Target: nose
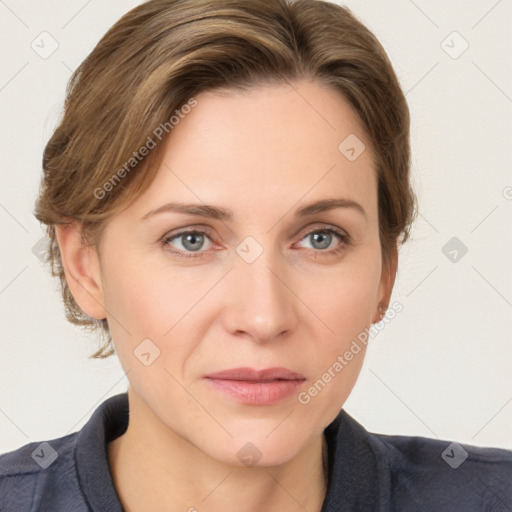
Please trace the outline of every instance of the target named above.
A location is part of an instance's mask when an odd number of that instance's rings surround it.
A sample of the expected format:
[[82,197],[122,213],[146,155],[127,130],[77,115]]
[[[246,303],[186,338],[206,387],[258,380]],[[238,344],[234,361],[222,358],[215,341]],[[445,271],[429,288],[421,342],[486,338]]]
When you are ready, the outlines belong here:
[[297,304],[298,300],[293,292],[293,283],[289,282],[291,274],[286,267],[286,263],[280,263],[277,258],[272,255],[270,250],[266,250],[255,260],[250,264],[236,254],[234,261],[234,265],[227,280],[226,302],[223,315],[225,327],[231,334],[238,336],[245,336],[259,343],[266,343],[288,335],[295,330],[298,323]]

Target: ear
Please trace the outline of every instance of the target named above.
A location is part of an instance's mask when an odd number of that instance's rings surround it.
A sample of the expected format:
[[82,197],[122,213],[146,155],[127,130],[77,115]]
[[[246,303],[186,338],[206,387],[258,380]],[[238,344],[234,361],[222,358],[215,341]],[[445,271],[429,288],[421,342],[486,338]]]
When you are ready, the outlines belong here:
[[55,226],[56,237],[59,247],[67,284],[75,300],[82,310],[89,316],[100,320],[106,318],[106,310],[104,306],[104,299],[101,278],[99,257],[95,248],[85,246],[81,239],[81,224],[75,221],[68,224]]
[[390,251],[388,260],[383,264],[378,292],[378,303],[371,323],[377,323],[383,318],[388,308],[396,276],[398,261],[398,248],[397,244],[394,244]]

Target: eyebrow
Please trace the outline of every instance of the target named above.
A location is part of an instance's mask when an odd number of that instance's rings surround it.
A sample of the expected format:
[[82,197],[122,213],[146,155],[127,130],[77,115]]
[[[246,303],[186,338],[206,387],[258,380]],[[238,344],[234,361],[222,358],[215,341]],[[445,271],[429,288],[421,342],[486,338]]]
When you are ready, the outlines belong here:
[[[204,204],[187,204],[171,202],[163,205],[146,213],[141,219],[143,221],[158,214],[167,213],[180,213],[205,217],[216,219],[222,221],[228,221],[232,220],[234,216],[231,210],[216,206]],[[344,198],[334,198],[316,201],[305,205],[298,209],[295,213],[295,217],[300,218],[323,212],[337,208],[347,208],[355,210],[367,218],[366,212],[362,206],[355,201]]]

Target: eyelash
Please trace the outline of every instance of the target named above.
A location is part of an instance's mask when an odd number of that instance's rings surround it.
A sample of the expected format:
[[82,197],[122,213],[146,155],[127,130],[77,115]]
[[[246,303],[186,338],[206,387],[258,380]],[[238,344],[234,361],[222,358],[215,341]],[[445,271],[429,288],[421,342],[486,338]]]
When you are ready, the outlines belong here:
[[[340,239],[340,243],[333,249],[329,250],[320,250],[310,249],[316,253],[334,256],[343,251],[345,247],[351,244],[351,237],[346,233],[330,227],[328,228],[315,228],[304,235],[301,239],[302,240],[315,233],[329,233],[334,235]],[[165,248],[167,248],[170,242],[181,237],[189,234],[200,235],[204,235],[212,241],[207,232],[199,230],[189,230],[169,235],[165,235],[160,241],[160,245]],[[183,252],[170,249],[166,249],[180,257],[189,258],[201,258],[206,251],[187,252]]]

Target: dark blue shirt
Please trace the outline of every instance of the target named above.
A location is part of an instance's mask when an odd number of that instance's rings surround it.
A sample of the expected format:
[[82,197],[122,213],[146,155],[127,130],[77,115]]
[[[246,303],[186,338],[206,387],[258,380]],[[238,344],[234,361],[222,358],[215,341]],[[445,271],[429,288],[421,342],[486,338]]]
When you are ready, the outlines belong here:
[[[328,448],[329,472],[328,486],[322,512],[348,511],[367,512],[373,511],[386,512],[471,512],[475,511],[512,512],[512,451],[493,448],[482,448],[419,437],[393,436],[369,433],[342,409],[338,416],[324,431]],[[0,456],[0,512],[123,512],[114,486],[108,463],[107,443],[126,432],[129,417],[127,392],[105,400],[95,411],[90,419],[79,432],[45,442],[33,442]]]

